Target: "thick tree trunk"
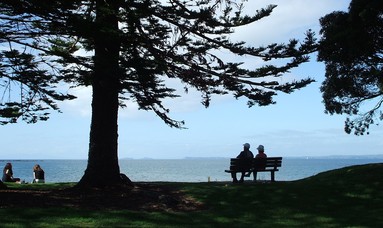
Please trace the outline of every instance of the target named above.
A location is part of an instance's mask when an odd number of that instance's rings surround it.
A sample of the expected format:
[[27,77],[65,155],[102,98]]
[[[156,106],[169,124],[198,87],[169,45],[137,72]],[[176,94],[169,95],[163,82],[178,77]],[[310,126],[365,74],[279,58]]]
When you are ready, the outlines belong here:
[[112,4],[117,1],[110,0],[97,1],[96,24],[95,45],[95,64],[94,75],[92,83],[93,88],[92,111],[88,160],[88,164],[83,177],[78,184],[78,187],[100,187],[118,185],[126,183],[120,176],[120,171],[118,161],[118,101],[119,87],[118,64],[119,53],[118,22],[115,11],[118,8]]

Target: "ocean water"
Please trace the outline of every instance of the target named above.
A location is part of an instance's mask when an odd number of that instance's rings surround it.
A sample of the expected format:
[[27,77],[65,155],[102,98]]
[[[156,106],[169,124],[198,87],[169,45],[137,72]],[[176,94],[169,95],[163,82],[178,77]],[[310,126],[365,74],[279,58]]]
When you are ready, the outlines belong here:
[[[220,181],[231,181],[230,174],[223,171],[229,168],[230,158],[191,158],[189,159],[124,159],[119,161],[120,170],[128,176],[134,182],[144,181],[153,182],[161,181],[182,182],[195,182]],[[376,163],[383,163],[383,158],[292,158],[283,158],[282,166],[279,172],[276,172],[275,177],[277,181],[288,181],[301,179],[315,175],[321,172],[353,165]],[[32,174],[32,169],[35,164],[40,164],[45,172],[46,182],[50,183],[67,182],[76,182],[80,180],[86,168],[87,160],[0,160],[0,165],[4,166],[6,162],[11,162],[13,166],[14,177],[18,177],[27,182],[31,182],[33,177]],[[258,180],[270,180],[270,173],[258,173]]]

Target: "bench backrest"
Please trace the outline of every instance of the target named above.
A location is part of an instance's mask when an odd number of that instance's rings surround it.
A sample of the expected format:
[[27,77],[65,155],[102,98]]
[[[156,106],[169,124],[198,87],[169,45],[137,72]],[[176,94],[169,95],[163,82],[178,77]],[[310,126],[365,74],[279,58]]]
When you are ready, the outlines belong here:
[[230,170],[235,170],[242,171],[250,169],[250,168],[258,170],[266,170],[264,169],[271,170],[277,170],[282,164],[282,157],[268,157],[266,158],[259,158],[247,159],[231,158],[230,163]]

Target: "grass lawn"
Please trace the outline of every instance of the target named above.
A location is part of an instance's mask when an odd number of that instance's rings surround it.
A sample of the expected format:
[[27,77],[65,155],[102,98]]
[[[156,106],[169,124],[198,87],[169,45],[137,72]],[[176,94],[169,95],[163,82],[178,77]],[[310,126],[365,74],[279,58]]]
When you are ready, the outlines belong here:
[[[142,210],[90,209],[62,206],[44,208],[31,206],[25,207],[19,205],[3,207],[1,202],[6,193],[0,192],[0,227],[383,227],[383,163],[347,167],[322,173],[299,181],[254,183],[234,184],[221,182],[199,183],[161,183],[159,184],[178,188],[204,205],[204,209],[188,212],[157,211],[153,212]],[[70,187],[73,183],[49,184],[27,185],[7,184],[9,189],[38,188],[52,189]]]

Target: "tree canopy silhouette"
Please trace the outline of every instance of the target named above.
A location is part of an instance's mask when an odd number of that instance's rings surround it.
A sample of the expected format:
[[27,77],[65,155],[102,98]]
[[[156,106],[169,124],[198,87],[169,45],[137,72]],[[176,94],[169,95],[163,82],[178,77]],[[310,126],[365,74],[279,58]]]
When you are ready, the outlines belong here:
[[376,124],[383,119],[382,107],[383,97],[383,6],[382,2],[378,0],[353,0],[350,5],[348,12],[333,12],[320,19],[322,36],[319,47],[318,60],[324,62],[326,66],[326,78],[321,87],[326,112],[330,114],[346,114],[350,116],[346,119],[345,126],[345,131],[349,133],[353,132],[357,135],[362,135],[367,132],[371,124]]
[[[310,78],[299,80],[279,80],[291,69],[309,60],[308,54],[315,50],[316,44],[313,32],[308,31],[303,41],[292,39],[286,43],[255,47],[248,46],[245,42],[232,42],[230,36],[237,27],[248,25],[270,15],[276,6],[270,5],[258,10],[252,15],[242,15],[246,1],[218,0],[214,1],[198,0],[170,0],[166,1],[152,0],[3,0],[0,4],[0,31],[1,55],[0,63],[3,94],[0,110],[3,124],[16,121],[21,118],[29,122],[48,119],[48,109],[58,109],[57,101],[75,98],[62,86],[91,86],[93,95],[88,164],[79,186],[106,186],[124,183],[120,176],[117,151],[118,135],[118,108],[125,105],[126,99],[136,102],[140,109],[154,111],[168,126],[182,128],[184,123],[170,117],[168,108],[163,105],[164,99],[178,97],[176,90],[168,85],[168,79],[178,79],[184,86],[186,93],[189,88],[194,88],[202,94],[202,104],[208,108],[213,95],[231,94],[236,98],[244,97],[248,99],[248,106],[274,104],[273,97],[279,92],[290,93],[314,81]],[[266,64],[249,69],[243,67],[243,63],[227,61],[219,54],[222,49],[236,56],[251,56],[264,60]],[[280,65],[267,64],[267,60],[283,60]]]

